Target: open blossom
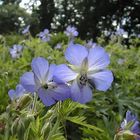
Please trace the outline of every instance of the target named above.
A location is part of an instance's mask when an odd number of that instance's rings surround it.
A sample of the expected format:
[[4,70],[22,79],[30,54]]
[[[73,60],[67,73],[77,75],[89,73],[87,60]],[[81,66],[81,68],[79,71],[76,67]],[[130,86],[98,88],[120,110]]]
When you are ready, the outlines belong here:
[[22,34],[26,34],[30,32],[29,31],[30,25],[27,26],[23,29]]
[[12,49],[11,47],[10,50],[10,54],[13,59],[19,58],[21,55],[23,48],[23,46],[19,45],[13,45]]
[[[126,117],[122,123],[121,124],[121,129],[124,130],[128,129],[136,136],[136,140],[140,140],[140,123],[137,119],[137,118],[134,114],[133,115],[131,111],[127,111],[126,113]],[[127,125],[130,123],[132,123],[131,128],[127,128]]]
[[51,36],[48,29],[44,29],[44,31],[39,33],[38,35],[43,42],[47,42],[50,41],[50,36]]
[[90,48],[89,50],[85,47],[81,45],[77,44],[70,44],[68,48],[66,49],[65,56],[66,60],[71,64],[69,65],[62,64],[58,66],[57,67],[54,74],[54,78],[55,80],[63,83],[70,82],[71,86],[71,97],[73,101],[76,101],[81,103],[85,103],[91,100],[92,98],[92,88],[94,87],[99,90],[104,91],[105,91],[110,87],[113,80],[113,76],[112,72],[106,69],[106,68],[110,62],[108,54],[107,54],[103,48],[98,46],[93,48]]
[[71,38],[69,39],[72,39],[77,36],[78,36],[78,32],[76,28],[73,26],[68,26],[66,29],[65,34],[69,37]]
[[19,98],[23,96],[26,92],[26,91],[21,84],[19,84],[15,87],[17,88],[14,90],[13,89],[9,90],[8,94],[11,100],[14,100]]
[[57,101],[62,100],[60,101],[67,99],[65,98],[69,98],[69,92],[70,94],[69,88],[67,85],[63,84],[57,84],[57,83],[53,81],[53,77],[54,71],[56,67],[56,65],[54,64],[50,64],[50,67],[47,60],[41,57],[38,57],[33,59],[31,64],[32,70],[32,72],[26,72],[20,79],[20,81],[24,88],[28,91],[34,93],[32,92],[37,92],[39,97],[46,106],[49,106],[56,103]]

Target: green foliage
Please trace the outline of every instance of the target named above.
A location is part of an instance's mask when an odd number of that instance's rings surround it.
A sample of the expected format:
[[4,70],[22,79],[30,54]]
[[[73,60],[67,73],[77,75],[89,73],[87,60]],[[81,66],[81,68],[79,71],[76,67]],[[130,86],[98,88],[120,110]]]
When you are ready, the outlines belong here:
[[[67,46],[68,37],[61,33],[56,34],[58,35],[53,34],[50,42],[46,43],[37,38],[33,38],[30,36],[27,38],[20,36],[13,35],[3,36],[0,37],[0,98],[1,103],[0,106],[0,139],[9,140],[45,140],[43,139],[52,140],[81,140],[112,140],[116,133],[119,135],[117,131],[120,126],[120,124],[127,109],[130,109],[140,115],[140,95],[139,97],[140,90],[139,86],[140,80],[140,51],[139,47],[132,47],[129,49],[118,43],[114,43],[110,42],[106,47],[107,52],[110,54],[111,61],[110,68],[114,74],[114,82],[111,88],[105,93],[93,90],[93,99],[89,104],[84,105],[74,102],[67,100],[63,102],[59,102],[53,106],[47,108],[41,103],[39,99],[35,98],[30,95],[24,96],[17,102],[11,102],[8,96],[8,92],[11,88],[15,89],[15,86],[18,84],[20,76],[25,72],[30,70],[30,64],[33,58],[38,56],[42,56],[46,58],[50,63],[54,63],[58,64],[67,62],[64,58],[64,51]],[[9,48],[14,44],[20,44],[24,46],[23,54],[19,59],[13,60],[9,53]],[[57,43],[62,43],[62,49],[55,49],[54,47]],[[76,39],[75,42],[79,43],[84,44],[84,40]],[[33,108],[32,106],[33,102],[35,103]],[[137,38],[136,43],[139,41]],[[132,43],[135,43],[134,39]]]

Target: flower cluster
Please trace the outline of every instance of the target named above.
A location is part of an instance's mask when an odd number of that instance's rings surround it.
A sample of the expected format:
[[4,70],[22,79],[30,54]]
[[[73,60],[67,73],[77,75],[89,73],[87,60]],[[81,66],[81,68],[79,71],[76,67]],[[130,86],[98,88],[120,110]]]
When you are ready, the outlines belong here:
[[56,103],[58,101],[62,101],[68,98],[70,98],[74,101],[81,103],[85,103],[89,102],[92,98],[92,92],[93,88],[95,88],[101,91],[105,91],[110,87],[113,80],[113,76],[112,72],[106,69],[110,62],[108,54],[105,52],[104,48],[101,47],[97,45],[92,48],[88,48],[79,44],[69,44],[69,45],[65,52],[65,56],[66,60],[71,64],[65,65],[67,64],[61,64],[57,66],[54,64],[50,64],[50,66],[48,62],[45,58],[41,57],[35,58],[32,61],[31,66],[32,70],[31,72],[27,72],[21,76],[20,80],[20,84],[24,87],[27,92],[34,93],[32,94],[37,93],[44,105],[49,106]]
[[39,33],[38,35],[40,39],[44,42],[46,42],[50,41],[51,34],[50,36],[49,31],[48,29],[44,29],[44,31]]
[[10,50],[10,54],[13,59],[19,58],[21,56],[23,48],[23,46],[19,45],[15,45],[17,44],[13,45],[13,46],[14,47],[10,48],[9,52]]
[[126,117],[122,123],[121,124],[121,129],[123,130],[127,130],[127,129],[131,131],[135,136],[136,138],[134,139],[139,140],[140,140],[140,123],[137,119],[137,118],[134,114],[133,115],[131,111],[127,111],[126,113]]
[[76,37],[78,36],[78,32],[76,28],[73,26],[69,26],[65,29],[67,30],[64,32],[70,39],[71,40],[75,39],[73,38]]

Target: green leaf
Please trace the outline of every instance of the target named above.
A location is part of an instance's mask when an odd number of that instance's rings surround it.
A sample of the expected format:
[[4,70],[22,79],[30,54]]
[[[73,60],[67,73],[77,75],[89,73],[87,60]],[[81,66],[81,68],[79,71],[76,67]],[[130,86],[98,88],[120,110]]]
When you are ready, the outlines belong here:
[[75,117],[67,117],[67,121],[68,120],[74,123],[78,124],[82,126],[84,126],[91,129],[98,131],[103,132],[103,130],[97,127],[86,123],[85,121],[85,117],[81,116],[77,116]]

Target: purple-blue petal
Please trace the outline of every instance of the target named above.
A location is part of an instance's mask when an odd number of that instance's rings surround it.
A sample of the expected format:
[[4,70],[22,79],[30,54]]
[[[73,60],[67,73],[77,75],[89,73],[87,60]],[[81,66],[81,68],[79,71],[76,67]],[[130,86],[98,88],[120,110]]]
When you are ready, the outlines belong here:
[[29,32],[30,25],[29,25],[25,28],[24,29],[22,32],[22,34],[25,34]]
[[50,37],[48,36],[44,36],[40,39],[44,42],[46,42],[50,41]]
[[14,100],[15,98],[15,90],[11,89],[12,90],[9,90],[8,94],[11,100]]
[[97,89],[101,91],[106,91],[109,87],[110,89],[111,84],[113,81],[113,75],[111,71],[107,70],[102,70],[104,71],[100,71],[93,74],[88,74],[88,79],[90,79],[92,83],[96,88]]
[[136,134],[140,134],[140,122],[139,121],[135,121],[134,125],[131,127],[131,131]]
[[88,86],[90,85],[85,85],[87,86],[83,86],[82,93],[82,95],[80,103],[86,103],[92,100],[92,91],[90,87]]
[[57,87],[53,89],[52,89],[54,93],[52,95],[53,98],[58,101],[60,100],[61,101],[66,100],[64,99],[70,98],[70,89],[67,85],[63,84],[59,84],[58,86],[57,84]]
[[78,32],[76,31],[74,31],[73,34],[74,36],[78,36]]
[[68,37],[73,38],[76,36],[78,36],[78,32],[76,28],[73,26],[68,26],[66,29],[65,33]]
[[140,135],[138,135],[137,137],[136,135],[136,140],[140,140]]
[[19,97],[23,96],[26,92],[25,88],[20,84],[19,83],[16,87],[16,96]]
[[14,90],[13,89],[9,90],[8,94],[11,100],[17,99],[24,95],[26,92],[26,91],[21,84],[19,84],[15,87],[17,88]]
[[83,46],[78,44],[70,44],[66,50],[65,53],[65,57],[68,62],[73,65],[80,66],[85,58],[87,57],[88,53],[87,49]]
[[56,103],[56,100],[52,97],[53,91],[52,90],[48,90],[47,88],[47,90],[42,88],[40,88],[38,92],[38,95],[45,106],[50,106]]
[[74,101],[78,102],[80,100],[81,96],[81,94],[80,89],[76,80],[74,80],[71,86],[71,99]]
[[63,64],[57,66],[55,71],[54,72],[54,80],[59,83],[62,83],[60,82],[64,83],[75,79],[78,75],[78,74],[73,71],[69,68],[68,67],[67,65]]
[[43,33],[44,31],[44,34],[48,34],[49,32],[49,30],[48,29],[44,29]]
[[55,72],[56,66],[55,64],[50,64],[49,71],[47,76],[47,80],[48,82],[52,80],[53,80],[54,70]]
[[45,36],[44,32],[40,32],[38,35],[41,39],[44,35]]
[[126,113],[126,121],[128,122],[132,121],[136,121],[137,119],[136,115],[135,115],[130,111],[128,110]]
[[47,78],[47,77],[49,66],[48,62],[45,58],[41,57],[37,57],[39,58],[34,58],[32,61],[31,65],[33,72],[37,78],[40,82],[40,83],[45,82],[46,82]]
[[89,71],[91,71],[103,69],[107,67],[110,62],[110,60],[109,55],[105,52],[104,48],[97,46],[98,47],[91,48],[89,51],[88,59],[88,63]]
[[71,99],[74,101],[78,102],[82,104],[89,102],[92,98],[92,91],[88,85],[81,87],[79,87],[79,86],[76,80],[75,80],[72,85],[71,88]]
[[21,85],[29,92],[33,92],[32,93],[36,91],[36,86],[34,78],[34,76],[33,72],[27,72],[21,76],[20,81]]

